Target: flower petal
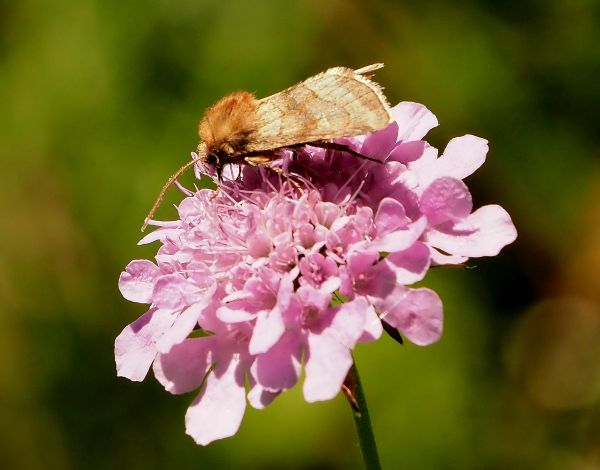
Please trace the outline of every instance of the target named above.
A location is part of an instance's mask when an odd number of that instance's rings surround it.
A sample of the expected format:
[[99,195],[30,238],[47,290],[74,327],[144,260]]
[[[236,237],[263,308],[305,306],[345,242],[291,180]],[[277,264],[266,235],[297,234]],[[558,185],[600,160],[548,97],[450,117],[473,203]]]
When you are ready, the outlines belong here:
[[427,220],[425,217],[421,217],[416,221],[408,225],[405,229],[392,231],[376,239],[372,242],[367,242],[366,245],[370,250],[375,250],[381,252],[394,252],[406,249],[412,245],[421,235],[427,226]]
[[364,141],[360,153],[363,155],[375,158],[379,160],[384,161],[396,144],[398,135],[398,125],[394,122],[382,129],[367,136]]
[[391,152],[386,162],[396,161],[405,164],[418,160],[424,155],[427,144],[425,141],[419,140],[414,141],[404,142],[397,145]]
[[171,326],[175,318],[173,313],[169,310],[151,309],[124,329],[115,340],[115,358],[118,376],[125,377],[133,381],[142,381],[145,377],[158,352],[156,346],[156,342]]
[[152,297],[153,304],[160,308],[177,310],[183,308],[189,304],[194,295],[200,294],[201,290],[191,282],[176,274],[169,274],[158,278],[154,286]]
[[433,265],[456,265],[461,264],[468,260],[468,257],[462,256],[445,254],[430,246],[431,261]]
[[251,388],[247,395],[248,400],[251,406],[256,409],[263,409],[275,400],[281,393],[280,391],[273,392],[265,389],[258,384]]
[[379,317],[373,308],[369,308],[367,311],[366,316],[363,332],[358,341],[362,343],[370,342],[379,338],[383,332],[383,327],[381,321]]
[[192,305],[179,314],[169,330],[158,340],[156,345],[159,352],[166,353],[175,345],[180,343],[186,339],[198,323],[198,320],[204,308],[209,304],[211,299],[207,296],[202,302],[197,302]]
[[399,141],[412,141],[421,139],[433,128],[439,124],[435,115],[421,104],[412,102],[402,102],[392,108],[392,113],[399,127],[398,138]]
[[271,240],[266,233],[260,232],[262,233],[256,233],[248,238],[247,244],[248,248],[248,254],[254,258],[268,257],[272,249],[272,244]]
[[320,328],[313,328],[308,336],[307,345],[305,370],[306,376],[303,389],[305,399],[309,402],[331,399],[338,393],[349,369],[352,364],[351,350],[363,335],[367,326],[367,331],[371,331],[372,324],[367,324],[367,318],[372,319],[372,308],[364,297],[360,297],[335,309],[330,309],[323,319],[323,323]]
[[135,260],[130,262],[121,274],[119,278],[119,289],[124,298],[131,301],[141,303],[150,303],[155,282],[160,275],[160,270],[155,264],[148,260]]
[[181,234],[182,232],[181,228],[165,227],[161,227],[149,233],[139,240],[137,244],[142,245],[148,244],[159,240],[162,242],[169,238],[175,238]]
[[501,207],[497,205],[488,205],[480,208],[463,221],[443,231],[439,230],[433,230],[427,233],[427,241],[433,246],[453,255],[470,257],[493,256],[497,255],[503,247],[513,242],[517,235],[516,229],[508,213]]
[[313,402],[331,399],[337,395],[352,364],[352,358],[348,349],[329,335],[316,335],[310,334],[308,337],[308,352],[305,365],[305,373],[306,377],[303,386],[303,393],[307,402]]
[[207,376],[204,386],[198,396],[189,407],[185,416],[186,426],[186,433],[192,437],[197,444],[206,445],[215,440],[232,436],[237,432],[244,414],[246,405],[243,367],[240,367],[240,359],[234,355],[228,363],[217,365],[216,369]]
[[256,322],[249,345],[249,350],[250,354],[254,355],[266,352],[280,339],[285,330],[285,326],[281,312],[277,307],[272,310],[267,312],[261,312],[257,317]]
[[415,344],[423,346],[430,344],[438,340],[442,335],[443,310],[441,301],[435,292],[427,288],[413,289],[398,287],[395,293],[391,295],[381,307],[381,318],[398,330],[408,339]]
[[455,222],[466,217],[471,213],[472,207],[472,199],[469,191],[467,187],[461,180],[448,177],[442,177],[433,181],[424,192],[421,197],[420,202],[421,211],[426,215],[431,225],[437,225],[449,221]]
[[425,275],[429,267],[430,261],[430,251],[428,246],[424,243],[416,241],[409,249],[398,252],[392,253],[385,258],[383,262],[396,274],[396,282],[400,284],[407,285],[420,281]]
[[252,375],[258,384],[266,390],[274,392],[288,389],[294,386],[298,379],[301,369],[301,361],[302,348],[301,337],[293,332],[286,332],[274,346],[264,353],[258,355],[251,369]]
[[487,140],[479,137],[467,134],[463,136],[451,139],[447,145],[441,157],[439,157],[435,163],[435,173],[439,176],[447,176],[462,180],[478,169],[485,161],[486,155],[489,149]]
[[323,332],[334,338],[348,349],[353,349],[356,343],[363,333],[365,328],[366,321],[371,312],[372,308],[365,297],[357,297],[355,300],[342,304],[334,314],[331,322]]
[[378,238],[392,231],[406,228],[410,221],[406,215],[404,207],[401,203],[394,199],[390,198],[383,198],[379,204],[377,212],[375,216],[375,227]]
[[153,368],[155,376],[168,392],[175,394],[180,394],[189,392],[199,387],[211,365],[211,352],[214,347],[215,339],[212,337],[205,337],[201,338],[193,338],[176,345],[166,354],[160,354],[155,361]]

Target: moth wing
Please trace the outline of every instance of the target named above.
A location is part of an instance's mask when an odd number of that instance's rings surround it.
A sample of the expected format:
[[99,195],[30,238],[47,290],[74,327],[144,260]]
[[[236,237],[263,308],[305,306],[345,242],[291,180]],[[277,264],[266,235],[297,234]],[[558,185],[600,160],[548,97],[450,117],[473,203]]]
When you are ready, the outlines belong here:
[[332,68],[278,93],[258,101],[256,111],[256,128],[248,140],[247,150],[251,152],[266,150],[298,144],[370,133],[382,129],[394,120],[389,105],[380,85],[372,81],[363,74],[368,74],[382,67],[381,63],[355,70],[343,67]]

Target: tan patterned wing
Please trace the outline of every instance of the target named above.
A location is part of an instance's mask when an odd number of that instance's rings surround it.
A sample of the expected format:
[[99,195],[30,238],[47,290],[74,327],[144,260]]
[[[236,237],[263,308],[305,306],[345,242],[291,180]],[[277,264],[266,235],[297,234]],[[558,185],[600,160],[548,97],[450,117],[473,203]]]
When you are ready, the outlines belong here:
[[374,132],[387,126],[393,119],[389,105],[380,85],[364,76],[382,67],[382,64],[376,64],[357,70],[341,67],[332,68],[274,95],[258,100],[256,112],[257,116],[256,129],[248,140],[247,148],[249,152],[266,150],[314,141],[353,136]]

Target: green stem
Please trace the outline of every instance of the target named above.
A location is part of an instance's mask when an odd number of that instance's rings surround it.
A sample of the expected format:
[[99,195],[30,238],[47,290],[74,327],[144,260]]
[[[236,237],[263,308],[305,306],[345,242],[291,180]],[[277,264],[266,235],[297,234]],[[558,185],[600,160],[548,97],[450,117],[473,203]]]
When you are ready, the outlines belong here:
[[350,370],[345,384],[350,390],[346,395],[350,394],[349,400],[352,410],[359,441],[364,463],[367,470],[381,470],[381,468],[376,443],[372,428],[366,401],[355,363],[354,362],[351,370]]

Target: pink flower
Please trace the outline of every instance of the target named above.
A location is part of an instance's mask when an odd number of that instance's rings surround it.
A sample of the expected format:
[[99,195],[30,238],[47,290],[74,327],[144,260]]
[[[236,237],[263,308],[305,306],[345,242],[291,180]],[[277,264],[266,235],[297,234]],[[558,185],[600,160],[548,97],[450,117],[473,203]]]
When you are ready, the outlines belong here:
[[[121,332],[114,344],[118,375],[142,381],[152,365],[155,376],[171,394],[199,390],[186,415],[186,431],[201,445],[232,435],[239,427],[247,402],[260,409],[297,383],[304,363],[304,395],[307,402],[330,399],[337,394],[352,364],[351,352],[358,342],[370,342],[382,335],[382,320],[417,345],[428,345],[438,340],[442,332],[442,304],[435,291],[408,287],[424,278],[431,265],[460,263],[472,256],[493,256],[517,237],[508,213],[495,204],[473,211],[472,198],[463,180],[484,162],[488,142],[470,135],[451,140],[442,156],[422,138],[438,121],[423,105],[402,102],[392,110],[397,121],[373,135],[338,140],[345,145],[380,162],[361,159],[344,152],[307,146],[294,152],[282,152],[281,164],[289,178],[263,167],[229,168],[232,179],[223,183],[218,191],[204,189],[188,193],[178,207],[178,221],[154,223],[158,228],[139,243],[161,242],[155,261],[133,260],[119,278],[119,287],[125,299],[149,305],[149,310]],[[348,299],[346,303],[334,305],[340,294]]]

